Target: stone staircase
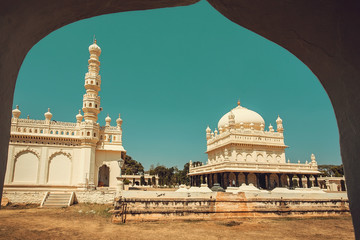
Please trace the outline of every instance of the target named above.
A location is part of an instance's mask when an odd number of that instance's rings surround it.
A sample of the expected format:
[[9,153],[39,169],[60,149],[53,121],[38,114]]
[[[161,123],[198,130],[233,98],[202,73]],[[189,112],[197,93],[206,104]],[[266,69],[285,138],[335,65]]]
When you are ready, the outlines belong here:
[[40,206],[40,207],[47,208],[58,208],[67,207],[71,205],[75,202],[76,199],[75,194],[74,192],[47,192],[44,197]]

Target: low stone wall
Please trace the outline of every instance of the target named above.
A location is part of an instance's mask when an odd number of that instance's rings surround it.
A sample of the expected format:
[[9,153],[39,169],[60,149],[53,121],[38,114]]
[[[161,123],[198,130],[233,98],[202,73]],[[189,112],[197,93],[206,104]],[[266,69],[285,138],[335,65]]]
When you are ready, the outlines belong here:
[[40,205],[46,193],[47,192],[41,191],[8,191],[4,190],[3,193],[3,197],[8,198],[10,203],[19,204],[36,204]]
[[[121,198],[116,200],[115,210],[120,208],[121,204],[126,203],[127,209],[126,220],[139,220],[141,221],[175,219],[215,219],[245,217],[266,217],[289,216],[317,215],[319,216],[341,214],[349,214],[349,204],[347,199],[310,199],[293,199],[273,198],[269,199],[263,198],[247,198],[244,192],[236,194],[230,193],[222,193],[218,192],[215,197],[211,196],[207,198],[196,197],[182,198]],[[113,216],[113,222],[121,222],[121,217],[117,211]]]
[[[6,188],[3,192],[3,197],[8,198],[10,203],[19,204],[36,204],[40,205],[47,191],[53,192],[57,191],[68,192],[73,192],[73,190],[46,190],[48,191],[40,190],[6,190]],[[110,204],[112,204],[114,200],[115,196],[115,191],[103,191],[99,190],[91,191],[87,191],[75,190],[75,194],[77,202],[82,203]]]
[[114,201],[115,196],[115,192],[107,191],[75,191],[75,194],[78,202],[81,203],[87,203],[106,204],[112,204]]

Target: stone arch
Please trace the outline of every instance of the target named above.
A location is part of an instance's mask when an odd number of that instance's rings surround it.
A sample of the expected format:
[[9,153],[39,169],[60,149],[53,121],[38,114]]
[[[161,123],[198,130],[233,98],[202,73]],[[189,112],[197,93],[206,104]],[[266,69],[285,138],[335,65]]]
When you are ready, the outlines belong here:
[[257,154],[257,161],[260,162],[264,162],[264,158],[262,154]]
[[[360,169],[358,158],[360,151],[360,140],[359,135],[360,127],[357,123],[360,115],[360,110],[357,103],[360,83],[358,44],[360,37],[355,30],[360,20],[358,13],[358,3],[354,1],[348,1],[340,2],[336,1],[324,2],[311,6],[308,1],[268,1],[264,2],[254,1],[239,1],[207,0],[212,6],[231,21],[272,41],[289,51],[305,63],[318,78],[329,95],[335,112],[340,134],[341,153],[347,178],[348,193],[356,237],[360,238],[360,207],[356,206],[360,199],[360,194],[357,187],[360,177],[358,173]],[[19,9],[19,11],[9,11],[8,16],[14,20],[0,27],[7,37],[8,46],[0,58],[0,68],[7,71],[0,71],[0,78],[3,85],[9,86],[9,90],[0,94],[4,104],[0,107],[2,112],[10,112],[12,101],[12,96],[14,89],[17,75],[23,60],[30,49],[39,41],[54,30],[73,22],[100,15],[118,12],[191,5],[198,0],[188,0],[140,1],[135,4],[128,1],[107,1],[103,2],[92,0],[82,3],[71,1],[66,6],[59,2],[41,1],[31,5],[24,3],[11,2],[7,3],[7,9]],[[9,134],[3,134],[0,138],[1,146],[1,161],[6,161],[9,138]],[[6,116],[0,120],[2,132],[8,131],[11,115]],[[60,14],[56,19],[52,15],[55,11]],[[327,31],[314,31],[326,26]],[[1,169],[1,179],[5,174],[5,169]],[[71,16],[60,13],[74,12]],[[321,12],[322,21],[317,21]],[[20,31],[26,38],[19,37]],[[84,6],[93,6],[88,9]],[[40,16],[35,18],[31,16]],[[27,24],[23,23],[27,20]]]
[[246,161],[249,162],[253,162],[253,158],[252,153],[251,155],[250,153],[246,155]]
[[20,151],[16,154],[14,155],[13,166],[12,178],[12,182],[16,183],[27,184],[34,184],[37,182],[39,167],[39,163],[40,155],[34,150],[28,148]]
[[52,154],[49,158],[47,183],[49,184],[56,185],[70,185],[71,181],[72,167],[72,158],[70,153],[67,153],[61,150]]
[[98,168],[98,187],[109,187],[110,169],[106,164],[103,164],[102,166]]
[[244,159],[241,153],[238,153],[236,157],[236,161],[244,161]]

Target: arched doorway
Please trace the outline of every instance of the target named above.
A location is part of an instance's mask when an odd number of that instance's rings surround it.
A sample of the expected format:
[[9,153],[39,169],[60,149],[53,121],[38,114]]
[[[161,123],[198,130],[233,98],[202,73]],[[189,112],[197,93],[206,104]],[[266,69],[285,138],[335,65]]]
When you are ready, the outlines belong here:
[[110,170],[108,166],[104,165],[99,168],[98,177],[98,187],[109,187],[109,180]]

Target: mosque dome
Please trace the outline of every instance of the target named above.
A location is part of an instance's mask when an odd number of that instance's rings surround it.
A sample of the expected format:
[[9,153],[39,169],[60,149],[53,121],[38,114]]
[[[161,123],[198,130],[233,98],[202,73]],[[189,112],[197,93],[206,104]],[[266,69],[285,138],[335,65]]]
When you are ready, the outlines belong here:
[[15,118],[19,118],[21,114],[21,110],[20,112],[19,107],[20,106],[16,105],[16,108],[12,110],[13,117]]
[[89,46],[89,50],[90,54],[94,54],[99,55],[101,54],[101,49],[96,43],[96,39],[95,39],[93,44]]
[[234,118],[235,122],[235,128],[239,128],[243,127],[245,128],[249,128],[253,127],[255,129],[260,130],[261,126],[265,126],[265,122],[263,118],[259,114],[240,105],[240,101],[239,100],[238,105],[238,106],[227,113],[219,120],[218,124],[218,128],[229,128],[230,125],[228,121]]
[[105,119],[106,125],[110,125],[111,119],[109,116],[109,113]]

